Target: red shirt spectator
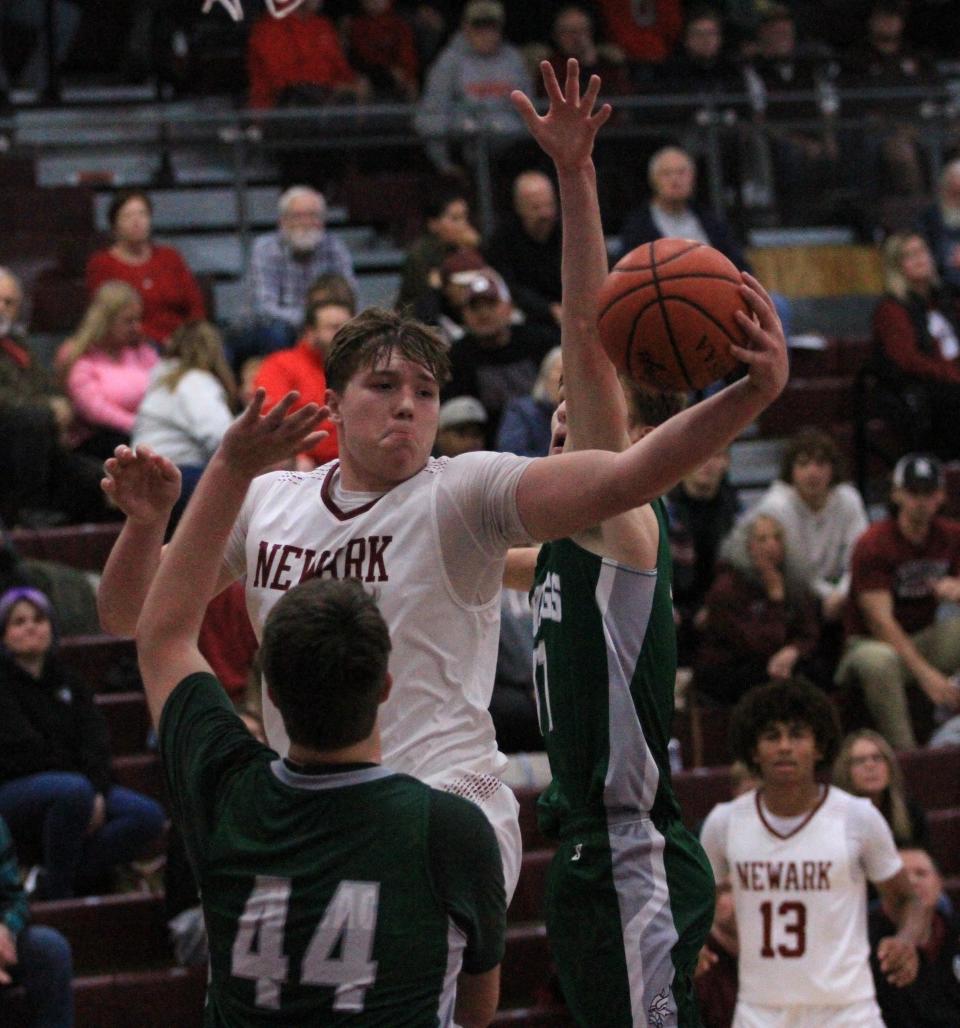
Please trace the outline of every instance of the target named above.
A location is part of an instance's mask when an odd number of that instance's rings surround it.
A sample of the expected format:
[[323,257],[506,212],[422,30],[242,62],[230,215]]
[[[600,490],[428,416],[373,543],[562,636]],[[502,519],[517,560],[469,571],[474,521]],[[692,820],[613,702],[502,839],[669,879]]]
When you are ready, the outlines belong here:
[[295,85],[309,85],[327,88],[334,92],[356,92],[359,84],[357,74],[347,61],[334,26],[330,20],[316,13],[317,2],[308,0],[293,15],[280,19],[265,14],[253,25],[248,44],[248,67],[250,86],[249,107],[263,109],[275,106],[284,90]]
[[598,0],[598,6],[603,16],[609,37],[615,43],[621,47],[630,62],[661,63],[672,53],[683,29],[683,16],[680,0]]
[[362,12],[351,19],[348,32],[348,49],[352,63],[372,80],[376,89],[386,92],[397,91],[411,101],[416,98],[419,66],[413,31],[407,21],[392,9],[392,0],[362,0]]

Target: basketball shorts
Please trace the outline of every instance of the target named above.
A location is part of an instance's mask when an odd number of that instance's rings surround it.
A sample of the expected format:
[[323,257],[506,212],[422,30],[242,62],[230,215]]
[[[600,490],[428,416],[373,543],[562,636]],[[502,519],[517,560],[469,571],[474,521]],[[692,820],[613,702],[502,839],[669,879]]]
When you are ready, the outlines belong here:
[[714,881],[703,850],[679,821],[669,823],[661,833],[648,817],[603,828],[595,825],[582,831],[566,829],[549,871],[546,894],[546,918],[548,933],[565,998],[579,1025],[600,1028],[689,1028],[700,1025],[692,979],[698,955],[709,930],[713,914]]
[[884,1028],[884,1023],[877,1002],[872,998],[841,1006],[804,1005],[780,1006],[769,1006],[738,1001],[732,1028]]

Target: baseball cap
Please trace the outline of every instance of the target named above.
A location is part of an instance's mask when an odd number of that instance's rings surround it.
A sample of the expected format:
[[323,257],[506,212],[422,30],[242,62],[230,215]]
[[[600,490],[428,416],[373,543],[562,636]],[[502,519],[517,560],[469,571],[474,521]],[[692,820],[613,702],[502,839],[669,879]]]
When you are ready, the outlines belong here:
[[893,484],[895,488],[901,488],[913,493],[930,493],[944,486],[944,474],[942,464],[937,458],[921,454],[908,454],[899,460],[894,469],[893,476]]
[[486,261],[480,252],[474,248],[464,248],[444,258],[440,266],[441,279],[444,285],[451,283],[455,285],[468,285],[477,272],[486,268]]
[[486,424],[488,419],[485,409],[479,400],[471,396],[464,395],[453,398],[443,403],[439,410],[439,428],[444,429],[465,424]]
[[505,19],[504,6],[497,0],[472,0],[466,6],[464,14],[464,23],[470,24],[495,22],[502,25]]
[[488,267],[474,273],[466,284],[468,291],[466,300],[467,304],[475,300],[509,301],[511,299],[509,291],[502,277],[494,270]]

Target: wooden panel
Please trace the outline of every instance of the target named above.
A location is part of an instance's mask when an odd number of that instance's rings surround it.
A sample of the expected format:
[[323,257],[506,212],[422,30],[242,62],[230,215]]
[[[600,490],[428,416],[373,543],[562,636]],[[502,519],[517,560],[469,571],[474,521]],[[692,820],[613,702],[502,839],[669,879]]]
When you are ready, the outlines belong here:
[[854,295],[878,295],[883,291],[880,253],[874,246],[845,244],[831,244],[819,246],[783,246],[756,248],[747,252],[757,276],[769,290],[779,292],[789,297],[802,298]]

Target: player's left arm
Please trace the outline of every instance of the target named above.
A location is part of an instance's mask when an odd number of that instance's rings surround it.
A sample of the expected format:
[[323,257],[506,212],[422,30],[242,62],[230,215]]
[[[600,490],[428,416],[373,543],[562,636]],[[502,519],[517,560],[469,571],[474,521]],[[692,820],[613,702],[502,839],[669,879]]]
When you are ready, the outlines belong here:
[[536,565],[540,548],[536,547],[513,547],[507,552],[502,579],[502,584],[504,588],[527,592],[533,587]]
[[252,479],[278,462],[319,441],[321,435],[313,430],[327,412],[313,403],[288,416],[288,411],[299,395],[291,392],[266,415],[261,414],[265,393],[261,388],[245,412],[232,424],[208,465],[152,581],[137,623],[136,636],[139,662],[151,715],[158,726],[164,703],[177,684],[192,673],[210,670],[196,643],[207,605],[215,590],[228,537]]
[[896,935],[884,937],[877,945],[877,955],[881,971],[893,986],[902,987],[911,984],[917,976],[919,965],[917,946],[924,936],[925,924],[923,909],[911,886],[906,870],[902,867],[895,875],[882,882],[875,883],[886,913],[898,928]]

